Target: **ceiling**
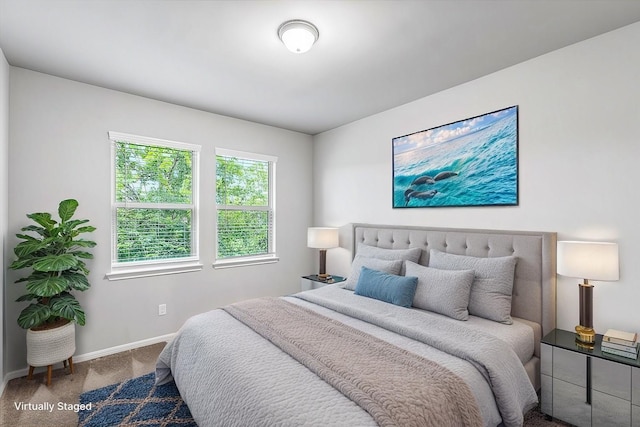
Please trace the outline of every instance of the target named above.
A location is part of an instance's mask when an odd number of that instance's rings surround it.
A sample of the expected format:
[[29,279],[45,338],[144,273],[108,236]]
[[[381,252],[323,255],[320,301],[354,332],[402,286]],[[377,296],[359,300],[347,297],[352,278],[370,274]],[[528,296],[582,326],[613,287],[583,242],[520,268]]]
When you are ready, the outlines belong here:
[[[0,0],[0,45],[10,65],[211,112],[311,134],[315,134],[447,89],[540,55],[640,20],[640,0],[397,0],[377,1],[357,0],[333,1],[293,0],[215,1],[159,0]],[[305,54],[291,54],[276,37],[279,24],[292,18],[313,21],[321,34],[315,46]]]

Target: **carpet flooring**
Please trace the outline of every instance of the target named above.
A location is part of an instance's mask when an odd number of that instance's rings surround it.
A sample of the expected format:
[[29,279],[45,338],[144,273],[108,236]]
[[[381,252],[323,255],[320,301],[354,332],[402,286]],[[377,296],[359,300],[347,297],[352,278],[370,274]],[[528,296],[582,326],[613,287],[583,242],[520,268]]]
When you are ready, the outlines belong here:
[[[142,380],[135,382],[135,387],[125,387],[132,380],[137,380],[154,371],[157,357],[165,344],[161,343],[109,356],[74,364],[74,374],[69,374],[61,368],[54,370],[52,386],[46,387],[46,369],[40,368],[34,375],[34,379],[29,381],[24,377],[11,380],[6,387],[0,400],[0,427],[76,427],[81,420],[86,426],[117,426],[118,420],[105,423],[105,418],[99,418],[97,413],[90,418],[88,417],[98,406],[88,413],[79,415],[78,410],[82,394],[85,404],[90,402],[103,403],[102,410],[106,407],[106,403],[110,395],[117,406],[118,388],[135,402],[130,406],[121,406],[117,412],[132,425],[135,420],[150,416],[160,416],[166,422],[170,416],[177,421],[175,425],[192,426],[186,415],[188,409],[182,402],[174,385],[170,384],[160,390],[153,390],[152,376],[148,376],[146,381]],[[524,427],[553,427],[568,426],[568,424],[555,420],[548,421],[537,408],[525,415]],[[17,408],[20,404],[29,405],[33,408],[40,406],[40,410],[33,410],[25,407]],[[46,404],[53,405],[53,411],[45,411]],[[172,397],[163,402],[165,396]],[[96,389],[94,394],[86,393]],[[152,405],[144,405],[145,400]]]
[[[33,380],[27,380],[26,376],[9,381],[0,399],[0,427],[72,427],[78,425],[78,414],[73,405],[79,404],[79,397],[84,392],[97,389],[155,371],[155,361],[166,343],[159,343],[107,356],[74,364],[74,374],[69,374],[68,369],[64,370],[61,363],[54,367],[51,387],[46,387],[46,368],[36,368]],[[44,405],[54,405],[53,410],[47,411]]]

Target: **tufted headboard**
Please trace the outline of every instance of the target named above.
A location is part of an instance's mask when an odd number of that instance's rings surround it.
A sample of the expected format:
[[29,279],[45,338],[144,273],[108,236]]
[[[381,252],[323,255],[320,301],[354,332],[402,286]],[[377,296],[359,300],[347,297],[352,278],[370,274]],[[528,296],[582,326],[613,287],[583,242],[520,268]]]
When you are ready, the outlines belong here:
[[516,265],[511,315],[541,324],[543,337],[556,327],[556,233],[519,231],[436,228],[413,226],[396,226],[361,224],[353,224],[353,257],[358,243],[389,249],[422,248],[421,265],[428,265],[430,249],[434,249],[453,254],[484,257],[516,256],[518,260]]

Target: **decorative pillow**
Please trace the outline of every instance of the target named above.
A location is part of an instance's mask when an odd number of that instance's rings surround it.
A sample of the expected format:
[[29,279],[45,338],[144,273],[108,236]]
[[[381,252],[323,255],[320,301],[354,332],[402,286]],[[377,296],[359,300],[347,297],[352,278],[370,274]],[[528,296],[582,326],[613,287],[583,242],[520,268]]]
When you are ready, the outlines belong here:
[[429,267],[450,270],[474,270],[475,276],[471,289],[468,310],[470,314],[503,323],[508,324],[514,323],[510,315],[515,267],[518,258],[512,256],[489,258],[483,258],[443,253],[432,249],[430,253]]
[[[422,254],[422,248],[394,249],[389,249],[366,245],[362,243],[358,243],[357,246],[356,254],[371,258],[375,258],[387,260],[394,260],[411,261],[417,264]],[[402,265],[400,274],[404,274],[404,265]]]
[[376,299],[404,307],[411,307],[415,294],[418,281],[418,277],[411,277],[394,275],[371,269],[363,266],[355,289],[355,294]]
[[390,274],[399,274],[400,271],[403,264],[403,260],[381,260],[383,259],[365,257],[357,254],[352,263],[351,272],[345,282],[343,288],[354,291],[363,266],[374,270],[378,270]]
[[407,260],[406,265],[406,275],[418,277],[418,283],[413,302],[414,307],[442,314],[458,320],[468,320],[468,308],[471,288],[474,278],[474,270],[443,270],[422,266]]

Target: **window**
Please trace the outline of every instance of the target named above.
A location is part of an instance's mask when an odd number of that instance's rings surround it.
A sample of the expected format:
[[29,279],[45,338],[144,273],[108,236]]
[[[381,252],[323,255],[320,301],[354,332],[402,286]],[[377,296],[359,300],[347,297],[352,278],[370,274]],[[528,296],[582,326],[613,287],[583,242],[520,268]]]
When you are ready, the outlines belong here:
[[195,145],[119,133],[109,132],[109,137],[112,143],[112,273],[107,276],[111,279],[163,274],[199,269],[198,260],[198,206],[197,202],[199,146]]
[[277,157],[241,152],[217,148],[216,153],[216,267],[221,267],[277,261],[275,250],[275,168]]

